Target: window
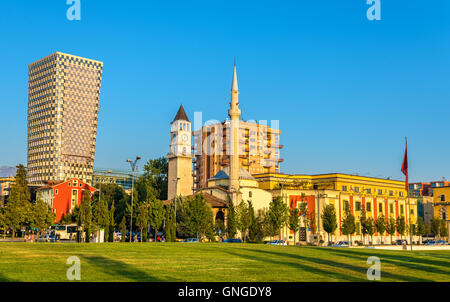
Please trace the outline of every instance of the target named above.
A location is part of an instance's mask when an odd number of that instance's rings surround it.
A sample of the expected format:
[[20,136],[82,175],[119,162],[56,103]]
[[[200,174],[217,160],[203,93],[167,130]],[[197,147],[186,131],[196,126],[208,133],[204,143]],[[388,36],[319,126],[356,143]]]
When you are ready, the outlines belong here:
[[348,200],[344,200],[343,203],[344,211],[350,210],[349,209],[349,201]]
[[402,205],[400,205],[400,215],[403,215],[404,213],[404,206]]
[[252,196],[252,191],[249,191],[249,198],[253,197]]
[[354,192],[359,193],[359,187],[355,187],[354,190]]
[[389,207],[391,215],[394,211],[393,208],[393,204],[390,204]]
[[76,204],[77,206],[78,196],[78,190],[76,189],[72,189],[71,204],[71,209],[75,208]]
[[55,195],[58,195],[58,189],[55,189]]
[[389,196],[393,196],[393,191],[391,189],[389,192]]
[[71,183],[69,181],[68,186],[69,187],[71,187]]
[[400,197],[403,197],[404,195],[402,191],[400,191],[399,194]]
[[342,186],[342,191],[346,192],[347,190],[347,186],[345,185]]
[[366,193],[369,194],[371,194],[371,189],[369,188],[370,189],[366,189]]
[[378,195],[383,195],[383,193],[382,189],[378,189]]
[[360,235],[360,224],[358,221],[356,224],[356,234],[359,235]]
[[379,212],[382,213],[383,211],[383,204],[381,203],[380,202],[378,206],[379,208]]
[[357,202],[356,201],[355,206],[356,211],[361,211],[361,202]]
[[440,196],[440,200],[441,202],[445,202],[445,195],[443,194],[441,195]]
[[366,203],[366,210],[367,212],[371,212],[371,203]]

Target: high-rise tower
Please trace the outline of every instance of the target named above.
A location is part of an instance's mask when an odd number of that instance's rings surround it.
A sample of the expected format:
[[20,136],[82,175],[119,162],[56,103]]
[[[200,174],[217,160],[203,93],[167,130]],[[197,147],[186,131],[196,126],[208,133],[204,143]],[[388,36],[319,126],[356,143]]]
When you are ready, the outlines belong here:
[[181,105],[174,119],[171,124],[170,151],[167,157],[169,161],[168,174],[168,200],[171,200],[177,196],[181,195],[184,196],[191,195],[193,191],[192,161],[191,138],[191,123],[188,118],[182,105]]
[[102,62],[67,54],[56,52],[29,65],[28,118],[28,145],[27,160],[29,180],[31,184],[41,184],[47,181],[65,180],[71,178],[77,178],[90,185],[92,180],[96,141],[100,90],[103,66]]
[[230,152],[230,184],[229,188],[232,200],[234,204],[238,204],[240,202],[239,193],[239,171],[240,167],[239,160],[239,140],[238,136],[239,132],[239,119],[241,114],[241,110],[239,108],[239,94],[237,78],[236,65],[235,61],[232,83],[230,108],[228,112],[231,120],[230,127],[230,149],[227,151]]

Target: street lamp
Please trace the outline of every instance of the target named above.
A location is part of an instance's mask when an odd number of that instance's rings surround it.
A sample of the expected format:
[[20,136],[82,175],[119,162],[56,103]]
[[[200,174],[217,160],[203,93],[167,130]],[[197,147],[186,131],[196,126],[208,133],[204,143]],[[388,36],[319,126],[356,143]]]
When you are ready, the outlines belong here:
[[136,158],[133,162],[131,159],[126,160],[126,162],[129,162],[131,166],[132,174],[132,181],[131,200],[131,209],[130,228],[130,237],[129,242],[131,242],[132,238],[132,232],[133,214],[133,206],[134,188],[134,182],[135,174],[137,166],[137,161],[141,159],[141,157],[140,156],[136,156]]

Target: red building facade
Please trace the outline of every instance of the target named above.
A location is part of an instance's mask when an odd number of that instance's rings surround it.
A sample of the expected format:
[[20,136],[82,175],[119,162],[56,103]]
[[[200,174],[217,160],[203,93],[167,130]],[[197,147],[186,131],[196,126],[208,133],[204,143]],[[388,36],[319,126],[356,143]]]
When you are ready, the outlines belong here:
[[64,182],[56,183],[49,184],[49,185],[38,189],[37,198],[42,200],[51,206],[52,210],[56,215],[56,222],[60,221],[63,217],[72,211],[75,207],[80,205],[84,192],[90,193],[91,197],[96,190],[95,188],[83,182],[80,179],[74,178],[68,180]]

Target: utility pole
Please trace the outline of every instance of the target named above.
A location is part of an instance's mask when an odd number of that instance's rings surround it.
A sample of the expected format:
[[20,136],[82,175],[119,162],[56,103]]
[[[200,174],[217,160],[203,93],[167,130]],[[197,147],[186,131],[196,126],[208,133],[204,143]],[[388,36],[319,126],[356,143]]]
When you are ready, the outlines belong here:
[[135,173],[137,166],[137,161],[141,159],[140,155],[135,157],[137,158],[133,161],[132,161],[129,159],[125,162],[129,162],[131,166],[132,172],[132,181],[131,200],[131,208],[130,227],[130,237],[129,242],[132,242],[132,233],[133,215],[133,207],[134,189],[134,183]]

